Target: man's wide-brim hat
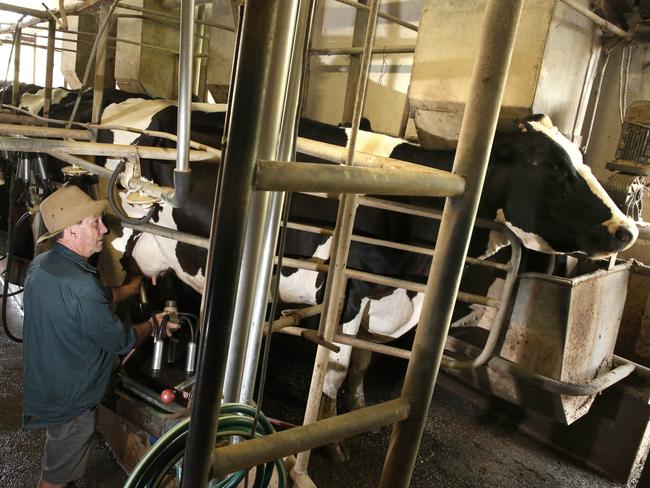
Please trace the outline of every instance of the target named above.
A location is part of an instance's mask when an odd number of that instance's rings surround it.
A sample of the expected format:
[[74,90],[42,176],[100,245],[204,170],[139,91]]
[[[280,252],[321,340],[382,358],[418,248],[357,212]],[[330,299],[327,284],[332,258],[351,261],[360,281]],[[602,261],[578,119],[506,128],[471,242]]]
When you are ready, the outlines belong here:
[[94,200],[79,188],[73,185],[66,185],[57,190],[45,199],[40,205],[40,210],[43,220],[48,232],[38,239],[39,243],[56,235],[67,227],[74,225],[82,221],[86,217],[102,213],[106,207],[108,202],[105,200]]

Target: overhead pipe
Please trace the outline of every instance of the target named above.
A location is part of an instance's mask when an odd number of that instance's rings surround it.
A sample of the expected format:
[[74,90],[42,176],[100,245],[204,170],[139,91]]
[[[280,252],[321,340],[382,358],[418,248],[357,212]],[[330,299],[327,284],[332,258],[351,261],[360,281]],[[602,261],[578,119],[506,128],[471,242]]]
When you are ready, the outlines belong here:
[[443,354],[471,234],[477,211],[499,113],[518,26],[523,6],[523,0],[488,0],[485,5],[478,52],[474,64],[468,97],[460,131],[459,142],[452,171],[466,177],[467,190],[464,196],[446,200],[439,232],[439,239],[431,268],[419,323],[417,328],[411,357],[403,385],[401,396],[412,400],[411,418],[394,425],[379,486],[383,488],[406,488],[410,482]]
[[629,32],[606,20],[584,6],[579,4],[572,0],[559,0],[568,7],[586,17],[597,25],[624,39],[629,42],[634,36]]
[[178,88],[177,129],[177,149],[176,166],[173,177],[175,191],[170,202],[172,206],[177,207],[183,206],[188,198],[191,180],[191,169],[189,165],[189,143],[191,135],[191,118],[192,84],[194,37],[194,10],[195,0],[184,0],[181,2],[180,25]]

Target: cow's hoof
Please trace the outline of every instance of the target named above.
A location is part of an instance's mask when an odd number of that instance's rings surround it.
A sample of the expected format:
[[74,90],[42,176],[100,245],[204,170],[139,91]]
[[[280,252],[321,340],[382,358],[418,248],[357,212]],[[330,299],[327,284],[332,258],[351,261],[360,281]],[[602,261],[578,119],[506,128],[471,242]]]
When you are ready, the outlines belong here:
[[321,455],[334,462],[345,462],[350,460],[350,456],[348,451],[343,444],[339,443],[332,443],[318,448],[318,451]]

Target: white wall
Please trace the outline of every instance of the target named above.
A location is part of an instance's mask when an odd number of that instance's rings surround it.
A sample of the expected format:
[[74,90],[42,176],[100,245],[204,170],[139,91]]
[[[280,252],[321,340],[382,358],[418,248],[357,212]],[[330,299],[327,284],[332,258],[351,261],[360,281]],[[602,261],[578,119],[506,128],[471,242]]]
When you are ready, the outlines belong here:
[[[364,116],[370,120],[375,131],[396,135],[399,130],[410,79],[413,54],[373,55]],[[349,56],[313,56],[311,60],[308,97],[302,115],[329,123],[338,124],[342,119],[349,61]],[[312,46],[316,48],[351,47],[355,16],[354,8],[332,1],[320,3],[321,9],[317,14],[313,34]],[[402,46],[415,45],[417,32],[379,18],[374,46]],[[417,25],[420,17],[421,0],[395,0],[381,2],[381,11],[390,14],[410,23]]]
[[[43,86],[45,83],[46,49],[23,46],[20,55],[20,68],[19,81]],[[0,36],[4,42],[0,46],[0,80],[13,80],[13,59],[10,63],[11,43],[4,43],[6,39],[10,38],[11,34],[4,34]],[[63,86],[64,81],[60,69],[61,56],[59,52],[55,52],[53,79],[53,86]],[[44,10],[40,0],[7,0],[3,2],[36,9]],[[20,19],[21,15],[2,11],[0,20],[3,24],[14,23]],[[45,38],[37,38],[37,44],[44,47],[47,42],[47,30],[38,30],[27,30],[28,34],[34,33]],[[58,0],[45,0],[45,4],[52,8],[58,7]],[[57,41],[56,46],[60,48],[61,42]],[[56,36],[61,37],[60,33]]]

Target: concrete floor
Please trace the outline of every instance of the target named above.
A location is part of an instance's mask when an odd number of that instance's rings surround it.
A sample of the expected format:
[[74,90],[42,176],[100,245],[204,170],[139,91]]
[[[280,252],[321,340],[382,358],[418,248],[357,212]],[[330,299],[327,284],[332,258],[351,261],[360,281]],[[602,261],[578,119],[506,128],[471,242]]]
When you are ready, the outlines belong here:
[[[527,487],[616,488],[624,485],[611,482],[588,471],[569,460],[521,435],[508,420],[495,413],[484,413],[468,402],[437,387],[413,477],[412,487],[485,487],[518,488]],[[22,347],[0,334],[0,488],[24,488],[34,486],[40,472],[40,460],[44,437],[42,432],[24,432],[19,428],[22,394]],[[385,428],[377,433],[368,433],[348,441],[347,446],[352,458],[348,463],[332,464],[317,452],[312,455],[310,474],[318,486],[368,487],[377,485],[388,441],[389,429]],[[308,385],[309,370],[307,366],[297,366],[293,363],[273,361],[269,389],[264,402],[267,415],[298,423],[302,413],[305,390]],[[122,486],[126,477],[100,436],[95,435],[87,477],[74,486],[86,488],[110,488]],[[367,381],[369,402],[375,402],[394,397],[399,390],[399,368],[392,367],[389,375],[380,367],[373,367]],[[20,317],[11,299],[9,324],[20,324]],[[13,327],[15,335],[21,331]]]

